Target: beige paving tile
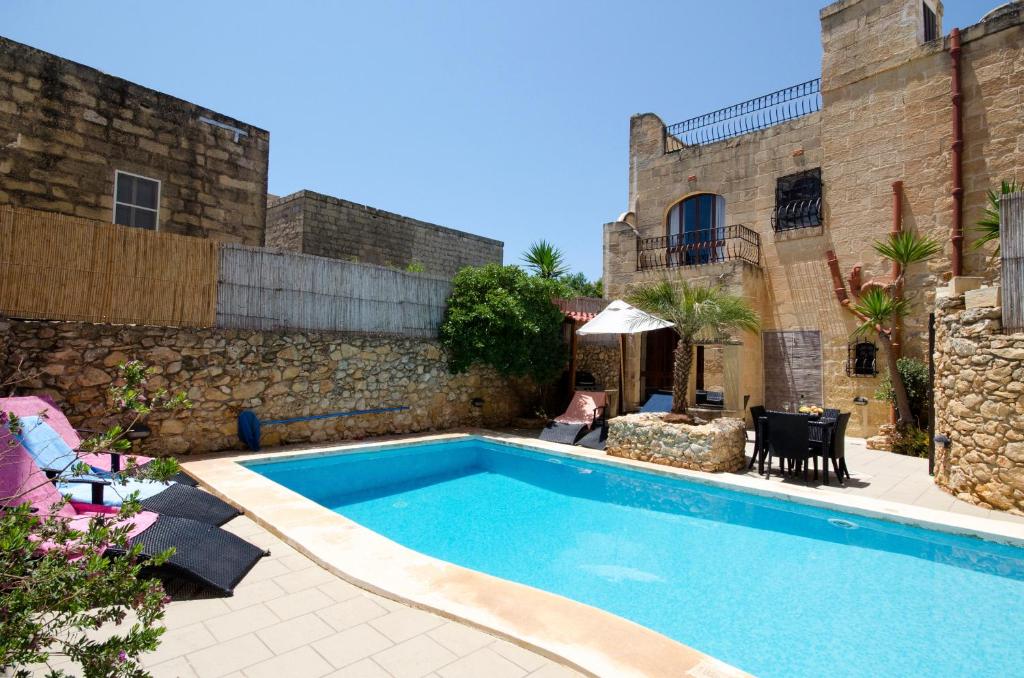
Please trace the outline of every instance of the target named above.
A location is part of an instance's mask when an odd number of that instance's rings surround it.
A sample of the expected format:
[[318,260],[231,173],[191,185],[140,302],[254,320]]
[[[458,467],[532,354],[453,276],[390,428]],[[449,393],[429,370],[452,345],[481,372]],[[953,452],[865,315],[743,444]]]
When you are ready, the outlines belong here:
[[384,635],[366,624],[361,624],[314,642],[311,646],[335,667],[340,668],[345,667],[386,649],[394,645]]
[[483,648],[437,670],[438,675],[442,678],[477,678],[484,675],[490,678],[519,678],[526,675],[527,671],[518,665],[508,660],[489,648]]
[[328,675],[327,678],[393,678],[384,669],[370,659],[365,659],[340,669]]
[[273,656],[270,650],[253,634],[248,634],[187,655],[189,662],[197,673],[204,678],[216,678],[266,660]]
[[398,643],[431,630],[445,623],[444,619],[432,614],[412,608],[404,607],[368,622],[372,626],[389,638],[393,642]]
[[317,588],[311,588],[270,600],[265,604],[279,617],[284,620],[300,616],[327,607],[333,603],[333,599],[328,596]]
[[387,614],[387,610],[379,604],[380,599],[372,599],[364,594],[359,596],[339,603],[335,603],[317,611],[318,615],[328,623],[336,630],[340,631],[356,625],[364,623]]
[[503,640],[498,640],[489,647],[503,657],[509,660],[528,671],[533,671],[538,669],[548,662],[548,660],[535,653]]
[[208,647],[217,643],[216,639],[202,623],[196,623],[191,625],[177,628],[168,626],[166,632],[162,635],[160,644],[155,651],[144,656],[143,660],[146,665],[156,665],[177,657]]
[[325,621],[311,613],[278,623],[258,631],[257,635],[271,650],[276,655],[284,653],[330,635],[335,632]]
[[245,580],[236,588],[232,597],[226,599],[226,604],[233,610],[239,610],[260,603],[284,596],[286,592],[272,579],[250,582]]
[[363,590],[339,578],[334,577],[333,581],[320,585],[318,588],[337,602],[342,602],[364,594]]
[[549,662],[537,670],[529,674],[530,678],[577,678],[580,674],[568,668],[553,662]]
[[227,604],[223,598],[201,599],[173,601],[165,608],[164,624],[169,628],[175,628],[184,627],[203,620],[213,618],[231,612],[231,608]]
[[313,567],[318,567],[315,563],[300,553],[294,550],[290,553],[286,554],[282,554],[281,561],[290,571],[298,571]]
[[146,668],[154,678],[200,678],[190,665],[185,657],[180,657]]
[[430,631],[426,634],[460,657],[471,653],[494,642],[495,638],[481,631],[453,622],[447,622],[440,626]]
[[248,678],[317,678],[333,671],[333,667],[322,657],[309,646],[304,646],[246,668],[243,674]]
[[205,625],[220,643],[276,624],[280,624],[281,620],[268,608],[262,604],[258,604],[205,621]]
[[454,654],[427,636],[423,635],[413,638],[374,655],[373,659],[395,678],[421,678],[435,670],[448,664],[457,659]]
[[[335,581],[336,577],[326,570],[318,566],[314,566],[296,570],[276,577],[272,580],[288,593],[292,593]],[[308,564],[310,560],[304,558]]]
[[244,581],[251,583],[259,582],[289,573],[289,569],[272,555],[259,561],[246,576]]

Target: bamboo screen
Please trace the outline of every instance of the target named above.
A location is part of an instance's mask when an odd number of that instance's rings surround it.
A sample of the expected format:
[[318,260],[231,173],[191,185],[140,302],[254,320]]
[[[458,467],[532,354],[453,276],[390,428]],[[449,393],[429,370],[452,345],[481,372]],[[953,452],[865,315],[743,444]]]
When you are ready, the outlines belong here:
[[221,327],[270,330],[293,329],[387,333],[414,336],[435,336],[442,321],[451,286],[448,280],[427,275],[408,273],[383,267],[313,256],[231,244],[221,247],[220,274],[216,323]]
[[0,207],[0,314],[8,317],[96,322],[206,327],[215,324],[218,243],[209,240],[124,227],[91,220],[26,209]]
[[1000,203],[1000,252],[1002,271],[1001,275],[1002,287],[1002,323],[1004,328],[1010,331],[1024,331],[1024,192],[1002,196]]

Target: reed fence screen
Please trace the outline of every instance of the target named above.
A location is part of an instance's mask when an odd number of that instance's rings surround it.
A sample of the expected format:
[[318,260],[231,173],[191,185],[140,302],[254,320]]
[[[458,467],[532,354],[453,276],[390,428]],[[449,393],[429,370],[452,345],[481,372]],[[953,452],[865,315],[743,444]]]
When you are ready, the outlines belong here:
[[16,318],[202,327],[213,326],[216,317],[217,243],[208,240],[125,227],[87,219],[28,209],[0,207],[0,315]]
[[229,328],[272,330],[294,329],[385,333],[415,336],[436,336],[444,314],[451,287],[450,281],[428,275],[409,273],[376,266],[239,245],[223,245],[221,249],[216,325]]
[[1014,193],[1000,198],[1000,235],[1002,322],[1004,329],[1008,331],[1024,331],[1024,193]]

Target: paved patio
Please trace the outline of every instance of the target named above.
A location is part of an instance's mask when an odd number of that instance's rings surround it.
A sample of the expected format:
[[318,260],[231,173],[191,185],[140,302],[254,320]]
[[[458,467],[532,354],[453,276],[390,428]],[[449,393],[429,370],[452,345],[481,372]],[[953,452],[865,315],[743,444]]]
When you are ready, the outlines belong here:
[[147,658],[145,664],[156,678],[198,677],[297,678],[328,676],[339,678],[507,678],[562,678],[580,675],[534,653],[483,632],[424,611],[414,609],[356,587],[328,572],[243,515],[226,524],[225,528],[271,551],[271,556],[261,560],[236,589],[232,598],[192,598],[187,590],[167,607],[165,635],[158,650]]
[[[155,677],[307,677],[322,676],[380,678],[423,677],[551,678],[580,675],[546,658],[481,631],[365,591],[333,575],[243,515],[224,526],[236,534],[271,549],[272,555],[262,560],[228,598],[199,598],[187,590],[171,591],[179,597],[167,607],[166,632],[160,648],[146,659],[146,665]],[[821,491],[865,496],[946,511],[1024,523],[1024,517],[983,509],[956,499],[936,488],[927,472],[927,460],[865,449],[863,439],[847,438],[846,453],[852,478],[841,488],[832,475],[830,487],[814,481],[807,484]],[[773,475],[766,483],[805,483]],[[534,438],[535,433],[520,430],[505,432]],[[737,474],[757,476],[756,469]]]

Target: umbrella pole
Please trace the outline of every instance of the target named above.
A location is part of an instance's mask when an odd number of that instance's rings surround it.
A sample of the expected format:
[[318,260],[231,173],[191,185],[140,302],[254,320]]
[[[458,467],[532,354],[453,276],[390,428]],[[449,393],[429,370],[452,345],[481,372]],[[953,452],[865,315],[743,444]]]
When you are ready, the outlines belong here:
[[619,397],[618,412],[621,413],[625,412],[624,393],[624,360],[625,338],[624,334],[619,334],[620,362],[619,369]]
[[576,320],[572,318],[571,323],[570,356],[570,386],[569,393],[571,398],[575,391],[576,386],[577,356]]

